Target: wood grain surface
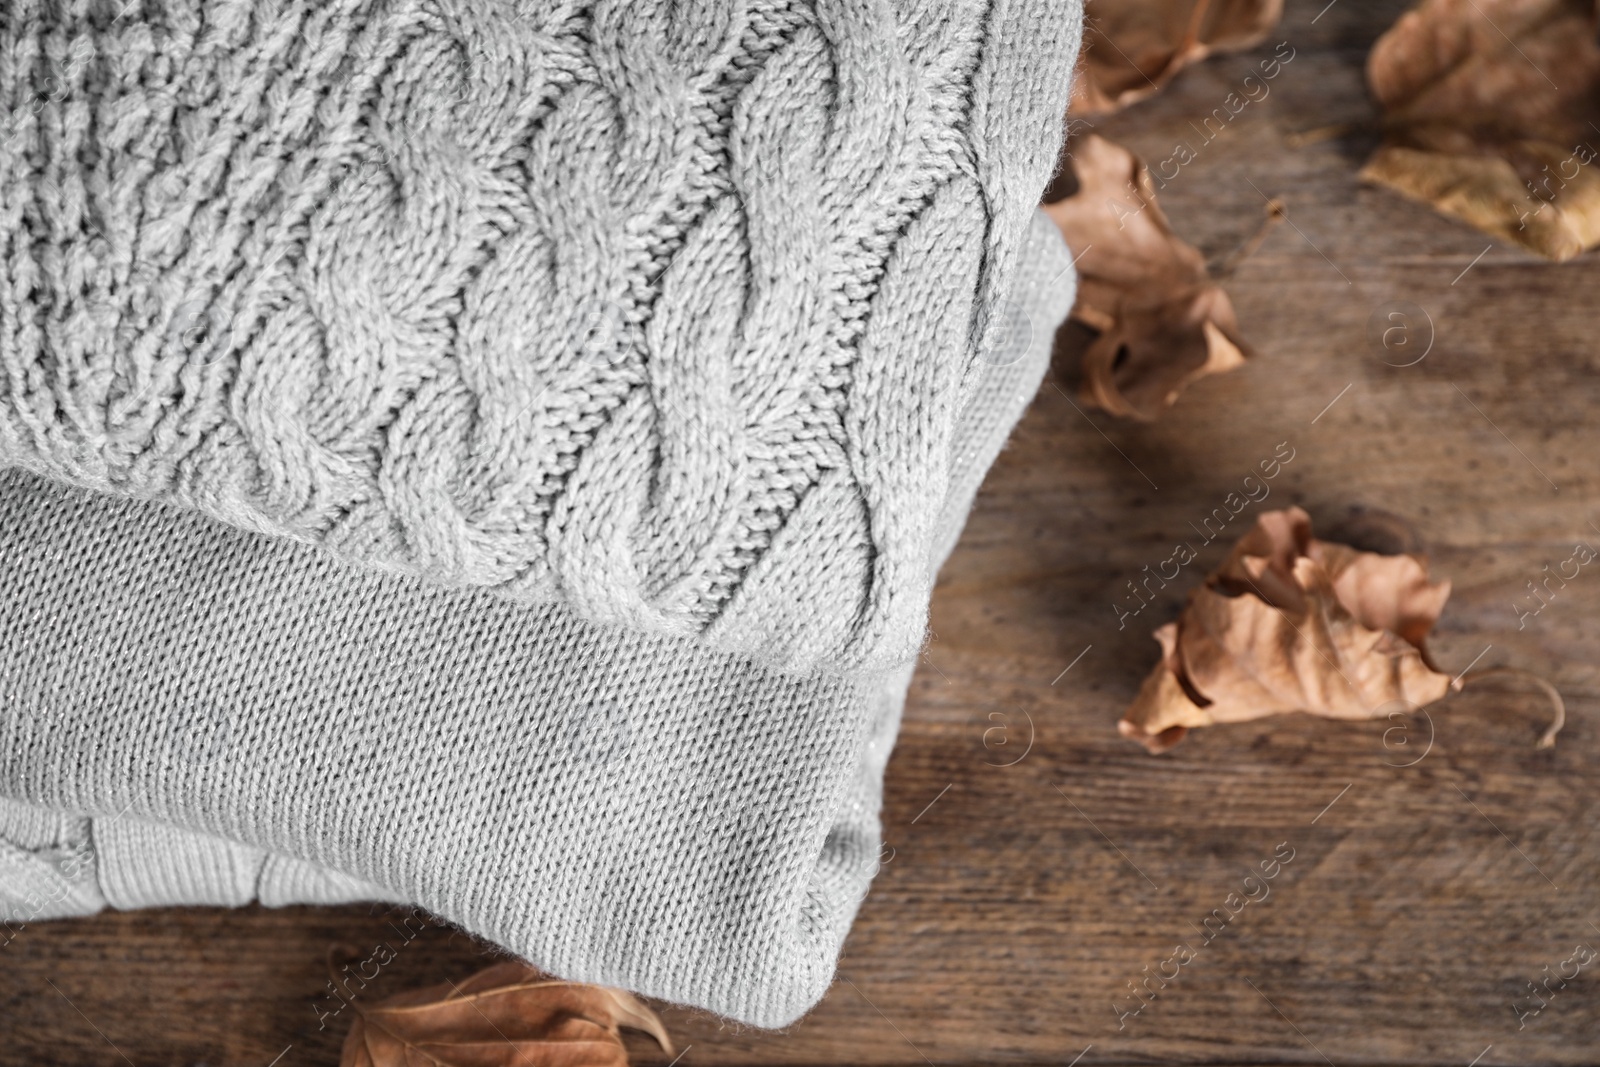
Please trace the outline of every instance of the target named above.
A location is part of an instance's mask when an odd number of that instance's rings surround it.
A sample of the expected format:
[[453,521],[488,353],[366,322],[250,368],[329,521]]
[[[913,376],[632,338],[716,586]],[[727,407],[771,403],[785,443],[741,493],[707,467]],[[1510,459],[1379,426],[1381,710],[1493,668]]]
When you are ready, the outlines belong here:
[[[1252,104],[1160,193],[1176,229],[1218,262],[1256,231],[1267,197],[1282,197],[1290,215],[1227,282],[1256,358],[1241,371],[1197,384],[1154,426],[1118,421],[1076,403],[1069,360],[1061,359],[989,479],[934,598],[933,638],[914,684],[887,782],[885,864],[846,947],[836,985],[819,1009],[784,1033],[741,1030],[702,1013],[664,1008],[686,1064],[1272,1063],[1589,1064],[1600,1062],[1600,964],[1581,971],[1533,1014],[1529,989],[1600,936],[1600,566],[1586,567],[1537,615],[1519,620],[1514,603],[1581,540],[1600,548],[1600,345],[1595,336],[1600,256],[1553,267],[1355,178],[1377,135],[1361,72],[1369,46],[1405,5],[1292,0],[1281,31],[1264,48],[1190,69],[1162,94],[1093,128],[1158,161],[1281,40],[1295,50],[1264,101]],[[1159,759],[1118,738],[1115,723],[1157,654],[1150,634],[1260,510],[1295,503],[1310,510],[1319,533],[1360,535],[1373,511],[1404,516],[1454,589],[1432,647],[1446,670],[1505,663],[1543,674],[1566,695],[1570,720],[1553,750],[1534,750],[1548,708],[1528,686],[1484,683],[1417,716],[1349,725],[1292,716],[1199,731]],[[320,1028],[314,1007],[330,945],[361,954],[394,936],[388,909],[167,910],[34,925],[0,953],[0,1065],[214,1064],[295,1067],[336,1063],[345,1020]],[[1251,507],[1137,617],[1117,623],[1126,582],[1168,557],[1261,459],[1293,449],[1267,500]],[[433,928],[406,945],[372,985],[372,998],[471,972],[488,950],[460,933]],[[1432,349],[1411,367],[1366,339],[1368,320],[1400,302],[1422,308]],[[1294,858],[1209,942],[1200,924],[1274,854]],[[1165,970],[1180,944],[1194,954],[1147,1003],[1128,985]],[[1303,143],[1295,134],[1341,123],[1348,132]],[[667,1063],[638,1041],[636,1063]]]

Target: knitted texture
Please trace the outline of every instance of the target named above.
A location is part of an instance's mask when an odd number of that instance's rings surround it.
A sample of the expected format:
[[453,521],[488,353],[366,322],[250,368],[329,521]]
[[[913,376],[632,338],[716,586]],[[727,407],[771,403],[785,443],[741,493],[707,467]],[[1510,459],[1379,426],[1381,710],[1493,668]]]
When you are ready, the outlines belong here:
[[386,890],[313,864],[122,813],[89,819],[0,798],[0,949],[33,923],[59,917],[91,914],[108,905],[121,908],[178,905],[238,906],[256,900],[270,906],[298,903],[327,904],[390,899]]
[[874,671],[912,660],[923,637],[935,531],[957,418],[1000,334],[1027,218],[1054,161],[1081,19],[1074,0],[320,0],[2,0],[0,49],[0,461],[81,486],[187,506],[246,530],[267,532],[446,586],[490,589],[527,604],[561,604],[574,615],[749,655],[781,671]]
[[0,799],[0,950],[16,937],[29,923],[96,912],[107,904],[99,883],[100,871],[89,841],[92,819],[28,805],[9,799]]
[[[65,908],[240,902],[252,892],[266,904],[376,897],[418,904],[564,977],[618,985],[772,1027],[789,1023],[827,991],[841,943],[878,864],[880,789],[911,668],[858,676],[786,674],[693,641],[586,622],[561,605],[530,606],[346,565],[315,549],[230,529],[190,512],[61,488],[17,471],[0,474],[0,795],[27,803],[1,805],[0,922],[43,918],[17,902],[37,893],[66,826],[98,845]],[[1014,306],[1021,329],[1006,359],[986,367],[960,424],[933,541],[939,559],[952,547],[979,481],[1036,387],[1072,295],[1069,252],[1043,213],[1036,214]]]

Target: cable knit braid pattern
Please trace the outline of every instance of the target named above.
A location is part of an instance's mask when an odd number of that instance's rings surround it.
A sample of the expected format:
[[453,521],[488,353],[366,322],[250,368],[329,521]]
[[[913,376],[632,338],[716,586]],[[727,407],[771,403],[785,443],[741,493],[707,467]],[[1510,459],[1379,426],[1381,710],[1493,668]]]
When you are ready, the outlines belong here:
[[[0,472],[0,889],[0,947],[39,921],[111,908],[384,899],[418,906],[565,978],[623,987],[765,1026],[787,1026],[826,993],[853,916],[879,865],[881,791],[911,667],[865,676],[784,674],[692,641],[588,623],[558,604],[534,607],[347,564],[313,548],[236,530],[191,511],[76,489],[10,469]],[[1037,389],[1074,291],[1070,250],[1042,210],[1030,226],[1015,301],[1030,330],[1015,362],[987,366],[960,420],[934,542],[937,561],[952,549],[982,477]]]
[[1079,33],[1078,4],[1057,0],[56,0],[0,0],[0,463],[80,486],[193,508],[237,527],[322,546],[345,558],[446,586],[484,588],[529,604],[560,602],[581,617],[755,657],[781,671],[888,669],[914,658],[923,637],[938,505],[948,484],[955,422],[983,367],[1005,345],[1007,295],[1030,211],[1053,166]]

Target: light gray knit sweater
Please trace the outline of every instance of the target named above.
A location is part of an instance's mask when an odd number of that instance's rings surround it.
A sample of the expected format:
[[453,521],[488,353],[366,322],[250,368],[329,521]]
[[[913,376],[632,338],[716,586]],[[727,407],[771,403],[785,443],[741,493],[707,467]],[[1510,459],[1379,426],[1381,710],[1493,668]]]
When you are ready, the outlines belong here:
[[820,996],[877,859],[877,795],[934,576],[980,477],[1034,386],[1072,294],[1064,245],[1031,208],[1055,158],[1080,17],[1076,5],[995,0],[827,0],[658,4],[280,2],[0,3],[0,466],[0,598],[0,796],[0,912],[14,922],[114,904],[386,897],[419,903],[557,973],[697,1004],[762,1026],[788,1023]]
[[190,506],[237,526],[291,538],[447,585],[488,588],[527,603],[563,602],[582,617],[753,654],[782,669],[876,669],[907,662],[922,641],[930,544],[953,431],[1016,261],[1025,220],[1054,161],[1077,30],[1076,7],[1061,0],[703,0],[697,2],[144,0],[119,3],[5,0],[0,109],[9,119],[1,153],[0,460],[79,485]]

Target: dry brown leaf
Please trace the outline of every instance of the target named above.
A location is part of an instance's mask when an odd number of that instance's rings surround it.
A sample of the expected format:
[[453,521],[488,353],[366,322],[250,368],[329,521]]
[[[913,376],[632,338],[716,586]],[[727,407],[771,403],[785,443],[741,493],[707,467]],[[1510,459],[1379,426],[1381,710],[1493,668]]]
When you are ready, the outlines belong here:
[[1147,169],[1128,149],[1092,134],[1073,144],[1070,158],[1079,186],[1073,195],[1043,207],[1062,232],[1077,262],[1080,284],[1071,317],[1099,334],[1082,354],[1082,398],[1111,413],[1148,420],[1173,403],[1187,385],[1201,376],[1230,370],[1245,363],[1247,348],[1239,337],[1235,313],[1227,294],[1211,280],[1199,251],[1176,236],[1157,203]]
[[1450,593],[1450,583],[1429,581],[1425,559],[1410,555],[1384,556],[1313,538],[1308,514],[1298,508],[1263,513],[1221,566],[1192,594],[1179,620],[1155,631],[1163,659],[1143,684],[1118,729],[1156,753],[1173,747],[1190,728],[1298,711],[1336,719],[1368,719],[1388,715],[1399,703],[1409,710],[1440,700],[1452,686],[1451,678],[1434,668],[1423,643]]
[[1362,177],[1429,204],[1488,233],[1558,261],[1572,258],[1600,241],[1600,45],[1595,41],[1600,25],[1592,0],[1426,0],[1401,18],[1374,46],[1366,68],[1369,84],[1385,114],[1385,140],[1361,172]]
[[1260,42],[1282,16],[1283,0],[1119,0],[1106,4],[1090,2],[1086,19],[1085,48],[1072,88],[1069,114],[1094,114],[1119,109],[1153,94],[1182,68],[1213,53],[1248,48]]
[[351,1002],[358,1012],[342,1049],[341,1067],[624,1067],[629,1061],[618,1030],[620,1026],[648,1032],[670,1056],[673,1047],[658,1016],[628,992],[599,986],[552,980],[522,962],[508,961],[490,967],[457,984],[446,984],[403,993],[366,1008]]

